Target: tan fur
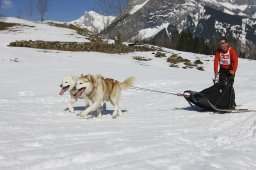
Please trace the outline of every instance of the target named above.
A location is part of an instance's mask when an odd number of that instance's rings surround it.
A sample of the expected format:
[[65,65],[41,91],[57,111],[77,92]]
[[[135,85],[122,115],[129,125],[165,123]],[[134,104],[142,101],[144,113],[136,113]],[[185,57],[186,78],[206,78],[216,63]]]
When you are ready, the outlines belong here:
[[85,94],[86,96],[94,103],[85,110],[78,115],[82,116],[86,116],[90,112],[96,110],[97,110],[97,116],[101,116],[101,112],[100,107],[102,102],[106,101],[110,101],[110,102],[114,107],[114,111],[112,115],[113,119],[114,118],[118,115],[122,114],[121,110],[118,104],[120,98],[121,92],[122,89],[126,89],[133,85],[135,79],[134,77],[130,77],[125,80],[126,81],[120,82],[119,81],[109,78],[105,78],[101,76],[86,75],[81,77],[80,77],[78,81],[77,82],[76,89],[81,89],[85,88],[83,95]]

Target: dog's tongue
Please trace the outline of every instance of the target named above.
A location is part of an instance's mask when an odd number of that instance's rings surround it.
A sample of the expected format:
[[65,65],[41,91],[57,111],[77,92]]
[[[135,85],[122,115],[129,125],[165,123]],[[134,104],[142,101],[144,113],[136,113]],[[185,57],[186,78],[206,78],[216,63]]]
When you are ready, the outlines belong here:
[[86,88],[81,88],[83,89],[79,89],[75,95],[76,98],[79,98],[83,93],[85,89]]
[[59,91],[59,95],[63,95],[66,90],[66,88],[62,88],[60,92]]

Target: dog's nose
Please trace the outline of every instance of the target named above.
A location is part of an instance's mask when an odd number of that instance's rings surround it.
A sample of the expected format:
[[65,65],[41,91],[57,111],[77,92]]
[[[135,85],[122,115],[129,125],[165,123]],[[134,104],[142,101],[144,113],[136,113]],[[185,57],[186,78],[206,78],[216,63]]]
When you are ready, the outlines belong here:
[[63,86],[61,83],[60,85],[61,89]]

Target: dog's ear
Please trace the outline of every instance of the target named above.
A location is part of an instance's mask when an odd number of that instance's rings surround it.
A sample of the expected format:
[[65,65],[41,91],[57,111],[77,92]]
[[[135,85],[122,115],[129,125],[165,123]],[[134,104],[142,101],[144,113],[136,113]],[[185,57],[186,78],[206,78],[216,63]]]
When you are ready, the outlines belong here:
[[89,81],[91,81],[91,75],[89,74],[86,76]]

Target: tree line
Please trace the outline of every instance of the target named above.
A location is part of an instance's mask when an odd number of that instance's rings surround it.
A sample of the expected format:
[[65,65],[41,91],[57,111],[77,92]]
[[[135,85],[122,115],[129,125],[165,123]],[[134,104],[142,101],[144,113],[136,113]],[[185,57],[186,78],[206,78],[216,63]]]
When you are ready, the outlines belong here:
[[[147,43],[152,43],[152,44],[164,47],[170,48],[181,51],[184,51],[196,53],[210,55],[214,55],[217,50],[218,50],[220,37],[215,36],[213,35],[208,37],[207,39],[202,37],[194,36],[191,31],[187,30],[184,30],[179,33],[178,31],[174,32],[173,31],[169,37],[167,37],[163,36],[156,39],[152,42],[153,41]],[[239,57],[241,58],[256,59],[256,44],[251,43],[247,41],[247,44],[242,44],[240,40],[235,38],[230,38],[229,41],[230,46],[231,46],[236,49],[237,52]]]

